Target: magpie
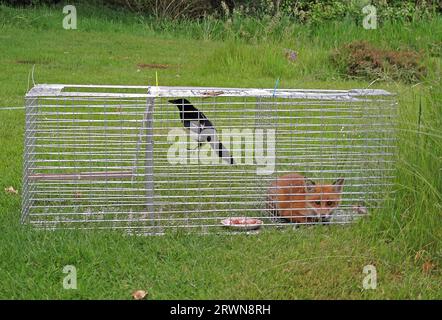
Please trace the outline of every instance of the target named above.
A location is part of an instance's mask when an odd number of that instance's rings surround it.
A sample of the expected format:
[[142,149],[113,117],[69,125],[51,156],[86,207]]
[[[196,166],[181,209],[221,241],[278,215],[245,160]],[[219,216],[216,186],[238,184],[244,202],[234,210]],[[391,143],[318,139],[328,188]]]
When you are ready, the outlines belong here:
[[230,153],[219,140],[214,126],[210,120],[201,111],[196,108],[186,99],[179,98],[181,99],[169,100],[169,102],[176,105],[179,110],[180,118],[184,128],[195,135],[198,143],[198,147],[200,147],[207,142],[215,151],[219,157],[229,164],[234,164],[234,160]]

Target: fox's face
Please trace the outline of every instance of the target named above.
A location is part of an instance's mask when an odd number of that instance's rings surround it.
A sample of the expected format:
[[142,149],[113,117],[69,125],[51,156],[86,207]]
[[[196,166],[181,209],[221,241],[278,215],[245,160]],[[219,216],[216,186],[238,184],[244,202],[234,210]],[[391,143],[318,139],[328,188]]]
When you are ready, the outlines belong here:
[[324,220],[329,220],[334,210],[340,205],[344,180],[343,178],[336,180],[332,185],[317,185],[311,180],[306,180],[306,193],[305,200],[306,207],[311,215],[316,215],[319,219]]

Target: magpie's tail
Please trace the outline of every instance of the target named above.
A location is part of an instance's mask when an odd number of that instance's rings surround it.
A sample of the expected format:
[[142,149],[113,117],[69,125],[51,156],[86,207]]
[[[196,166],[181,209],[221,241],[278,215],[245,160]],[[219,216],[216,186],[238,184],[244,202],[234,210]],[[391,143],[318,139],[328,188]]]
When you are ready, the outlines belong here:
[[222,160],[231,165],[235,164],[235,162],[229,151],[225,148],[223,144],[215,138],[214,140],[210,142],[210,146],[214,149],[217,154]]

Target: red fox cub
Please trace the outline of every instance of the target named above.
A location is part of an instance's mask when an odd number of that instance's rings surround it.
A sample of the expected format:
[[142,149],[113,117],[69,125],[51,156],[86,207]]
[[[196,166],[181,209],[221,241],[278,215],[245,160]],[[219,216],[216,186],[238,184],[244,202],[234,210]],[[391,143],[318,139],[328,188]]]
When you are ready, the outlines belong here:
[[328,222],[333,212],[340,204],[344,182],[343,178],[338,179],[330,185],[318,185],[313,181],[297,173],[291,173],[279,177],[272,183],[268,190],[267,203],[267,208],[273,215],[277,215],[292,222],[302,223],[309,222]]

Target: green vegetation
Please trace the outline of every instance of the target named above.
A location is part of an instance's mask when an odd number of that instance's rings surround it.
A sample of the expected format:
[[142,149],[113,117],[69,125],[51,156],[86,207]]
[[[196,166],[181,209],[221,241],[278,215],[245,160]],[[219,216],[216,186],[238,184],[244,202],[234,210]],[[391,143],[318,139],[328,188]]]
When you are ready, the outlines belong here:
[[[34,64],[36,83],[153,84],[158,70],[160,85],[272,87],[279,76],[283,88],[381,88],[398,93],[399,102],[396,177],[395,191],[385,208],[351,226],[309,227],[286,231],[268,230],[256,236],[196,235],[170,235],[162,237],[140,237],[124,235],[118,232],[91,232],[73,231],[41,232],[20,224],[20,195],[6,193],[2,189],[11,186],[21,192],[24,110],[0,110],[0,260],[0,298],[129,298],[134,289],[147,289],[150,299],[179,298],[273,298],[277,299],[312,298],[441,298],[442,230],[442,106],[441,56],[442,17],[405,21],[385,22],[376,30],[365,30],[354,18],[320,24],[300,25],[284,18],[263,20],[240,15],[230,21],[207,18],[196,21],[157,20],[136,14],[78,6],[78,30],[65,30],[61,28],[62,7],[23,9],[0,6],[0,106],[23,106],[23,97],[28,87],[28,74]],[[411,50],[419,53],[427,72],[412,84],[392,80],[390,76],[364,75],[350,78],[331,62],[331,53],[355,40],[365,41],[382,50]],[[62,290],[63,265],[76,265],[78,272],[78,290]],[[376,265],[378,273],[378,290],[362,290],[363,267],[368,264]],[[287,61],[286,47],[298,52],[296,61]],[[166,65],[161,69],[156,69],[155,64]]]
[[[155,18],[164,19],[180,19],[184,18],[191,19],[198,19],[204,16],[211,15],[219,18],[230,12],[237,11],[259,19],[277,14],[287,16],[299,22],[320,22],[340,19],[344,17],[357,18],[361,16],[361,7],[370,4],[377,6],[381,19],[395,19],[404,21],[442,11],[442,6],[438,0],[317,0],[172,0],[91,0],[86,2],[100,7],[107,6],[116,9],[124,9],[138,14],[149,15]],[[31,6],[59,4],[61,0],[1,0],[6,4],[18,6]],[[78,4],[81,0],[75,2]]]
[[335,51],[332,56],[332,60],[340,70],[342,74],[345,74],[351,77],[374,78],[400,80],[407,82],[416,82],[424,79],[427,72],[422,60],[422,56],[416,52],[407,50],[381,50],[374,47],[366,42],[352,42]]

